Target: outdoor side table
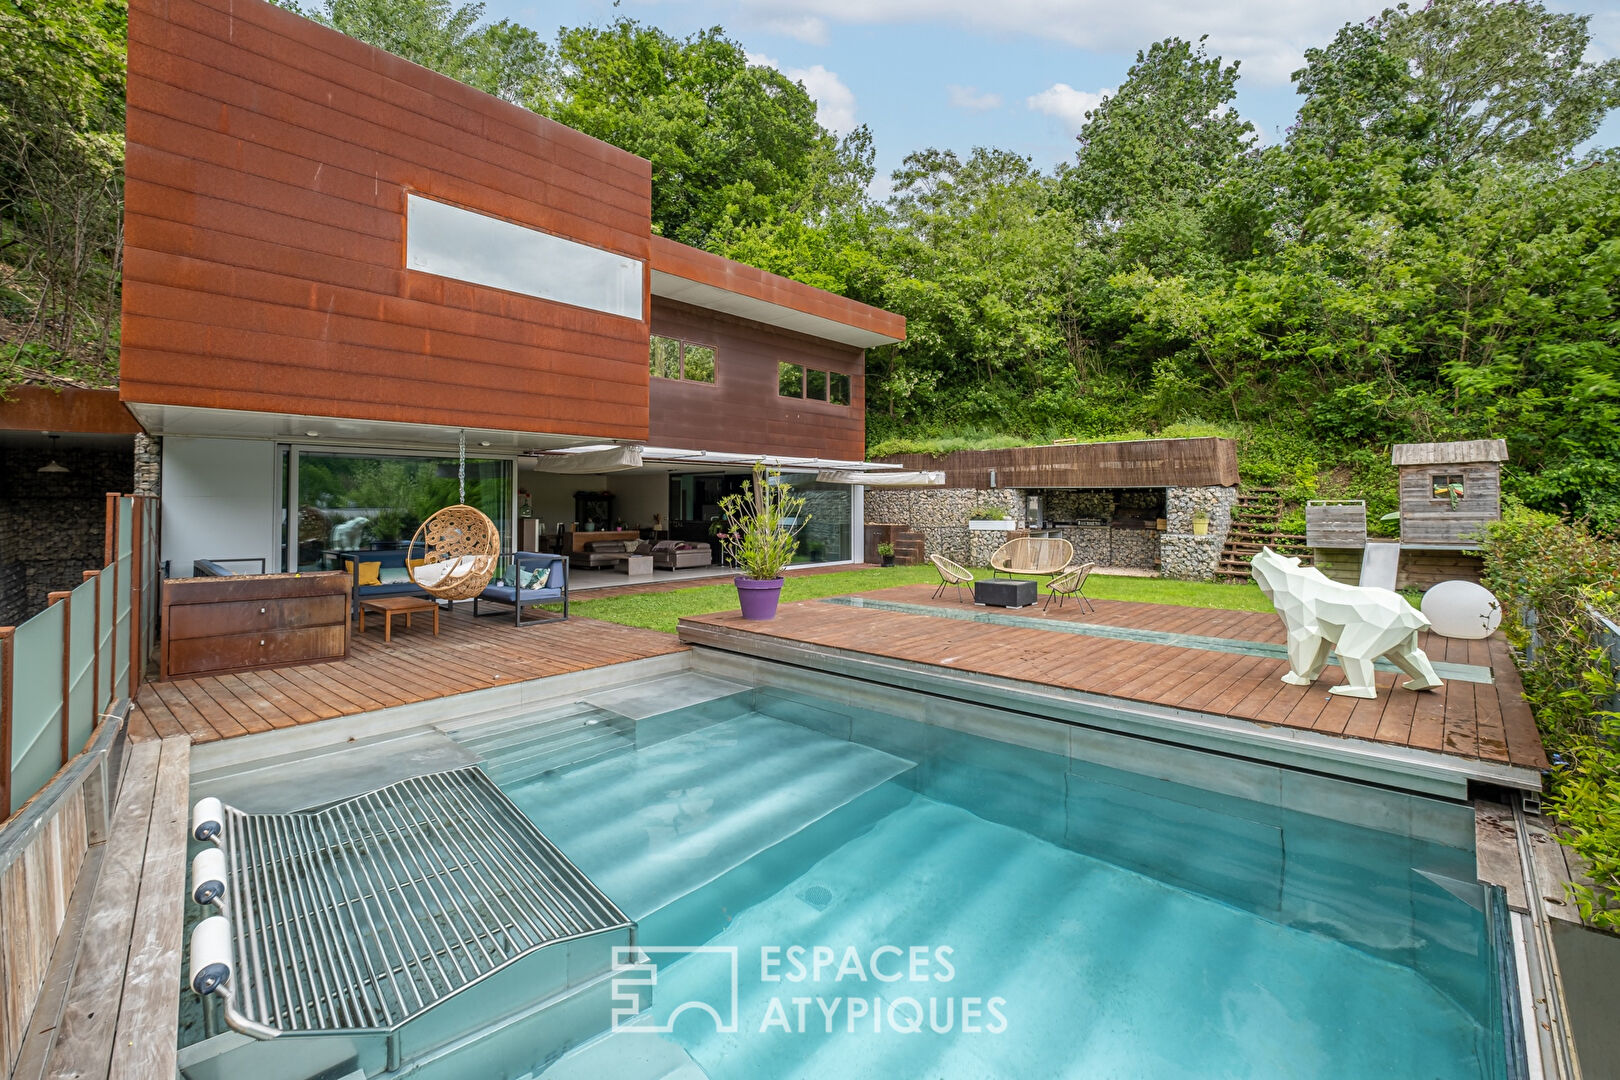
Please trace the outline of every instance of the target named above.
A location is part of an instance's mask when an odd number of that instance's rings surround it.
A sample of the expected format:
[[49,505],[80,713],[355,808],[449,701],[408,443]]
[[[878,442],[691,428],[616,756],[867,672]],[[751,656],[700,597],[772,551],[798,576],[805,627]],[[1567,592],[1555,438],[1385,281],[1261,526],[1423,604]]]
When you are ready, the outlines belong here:
[[1035,604],[1037,597],[1037,587],[1035,582],[1027,579],[991,579],[975,581],[973,592],[975,604],[1008,608],[1019,608]]

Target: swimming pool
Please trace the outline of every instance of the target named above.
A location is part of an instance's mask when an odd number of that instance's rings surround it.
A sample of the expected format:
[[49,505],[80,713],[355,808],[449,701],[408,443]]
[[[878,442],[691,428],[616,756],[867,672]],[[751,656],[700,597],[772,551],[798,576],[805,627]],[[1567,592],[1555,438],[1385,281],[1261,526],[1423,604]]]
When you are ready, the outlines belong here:
[[620,1029],[559,1060],[528,1063],[542,1077],[872,1077],[1505,1076],[1506,1055],[1492,916],[1500,897],[1475,881],[1472,811],[1464,805],[1002,712],[922,701],[923,723],[862,705],[772,688],[741,688],[668,712],[574,703],[452,732],[532,821],[634,920],[654,967],[617,985]]

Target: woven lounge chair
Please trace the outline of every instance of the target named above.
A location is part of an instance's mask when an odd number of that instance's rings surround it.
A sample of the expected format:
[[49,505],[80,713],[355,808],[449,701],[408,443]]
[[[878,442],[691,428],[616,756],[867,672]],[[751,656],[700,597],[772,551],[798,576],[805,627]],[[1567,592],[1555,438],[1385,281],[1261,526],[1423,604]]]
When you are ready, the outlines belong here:
[[1072,596],[1078,600],[1086,611],[1094,613],[1095,609],[1090,599],[1083,594],[1083,587],[1090,574],[1096,567],[1096,563],[1087,563],[1070,568],[1050,581],[1048,587],[1049,593],[1043,606],[1043,612],[1050,606],[1055,596],[1060,609],[1065,598]]
[[991,557],[990,564],[994,573],[1005,573],[1011,576],[1023,575],[1040,576],[1057,574],[1069,565],[1075,554],[1071,542],[1060,538],[1023,537],[1011,540],[1001,546]]
[[975,578],[971,571],[942,556],[936,554],[928,557],[940,574],[941,581],[933,596],[937,600],[947,587],[955,587],[957,591],[957,600],[961,603],[961,592],[964,587],[971,588]]

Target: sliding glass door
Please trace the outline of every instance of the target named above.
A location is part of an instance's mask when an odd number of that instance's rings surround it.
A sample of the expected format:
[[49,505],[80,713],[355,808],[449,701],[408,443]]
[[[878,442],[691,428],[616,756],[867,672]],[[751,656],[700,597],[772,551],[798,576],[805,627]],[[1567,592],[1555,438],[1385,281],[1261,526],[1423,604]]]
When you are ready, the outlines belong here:
[[[458,502],[458,461],[453,457],[357,452],[335,452],[299,447],[290,457],[296,461],[296,486],[289,482],[283,492],[284,504],[296,498],[297,569],[310,570],[322,567],[321,552],[329,550],[384,550],[406,546],[423,520],[435,511]],[[487,514],[500,529],[504,549],[512,549],[512,464],[509,460],[468,458],[466,462],[466,502]]]

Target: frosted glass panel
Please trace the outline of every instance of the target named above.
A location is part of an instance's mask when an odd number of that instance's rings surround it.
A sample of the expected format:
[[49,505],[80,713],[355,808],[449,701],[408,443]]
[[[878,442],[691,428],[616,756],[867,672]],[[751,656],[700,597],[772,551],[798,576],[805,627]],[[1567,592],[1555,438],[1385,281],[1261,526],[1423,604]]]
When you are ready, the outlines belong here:
[[408,197],[406,268],[640,320],[642,316],[643,263],[637,260],[467,210],[412,195]]
[[63,763],[61,749],[63,634],[64,606],[58,602],[17,627],[13,635],[12,738],[12,811],[39,790]]

